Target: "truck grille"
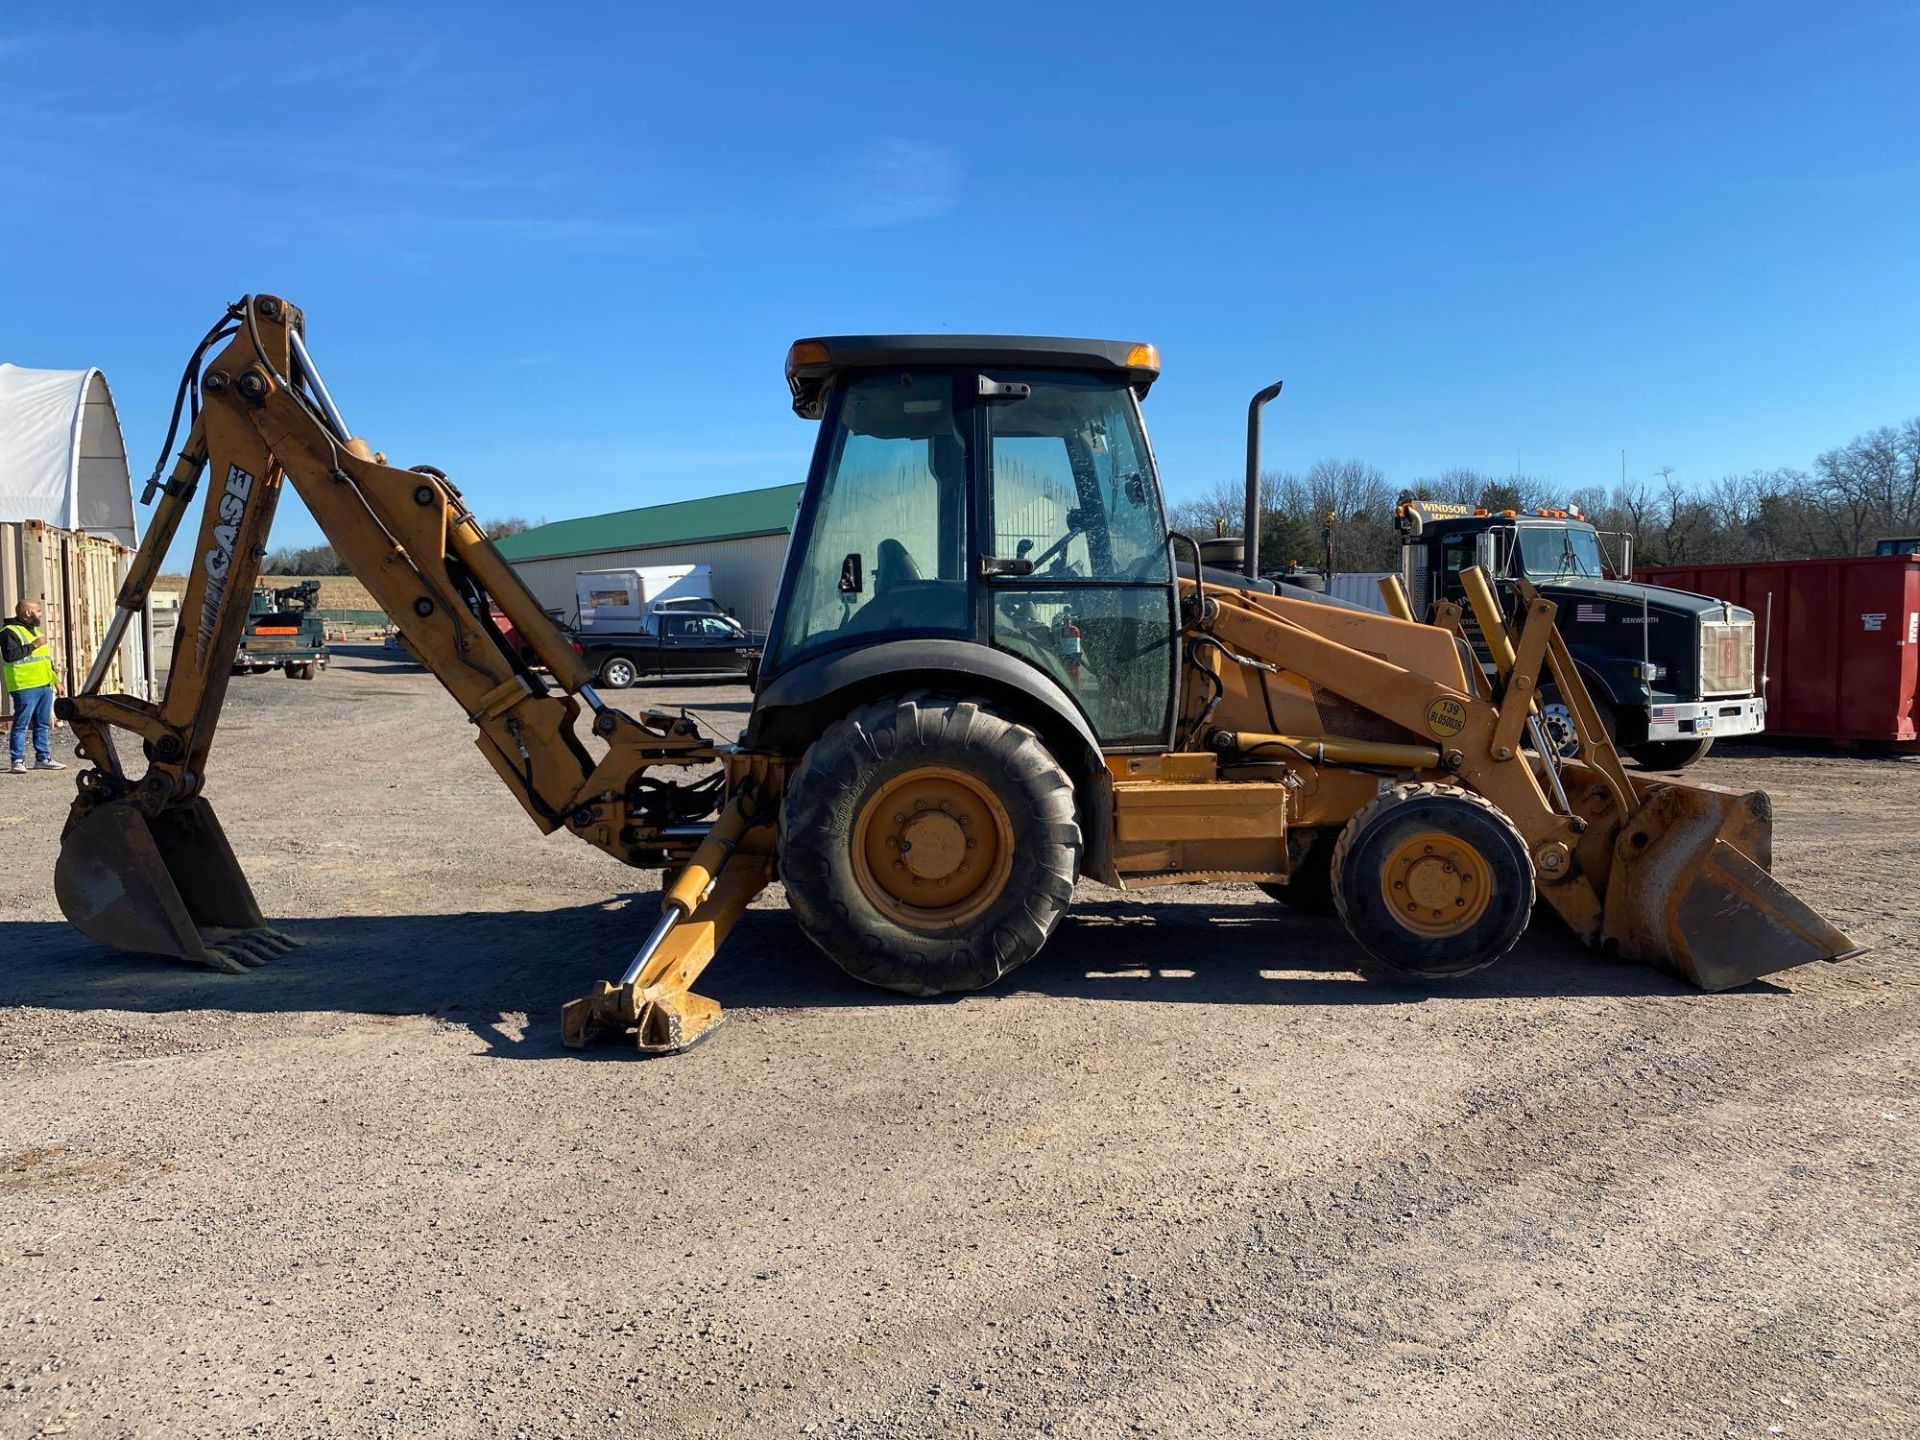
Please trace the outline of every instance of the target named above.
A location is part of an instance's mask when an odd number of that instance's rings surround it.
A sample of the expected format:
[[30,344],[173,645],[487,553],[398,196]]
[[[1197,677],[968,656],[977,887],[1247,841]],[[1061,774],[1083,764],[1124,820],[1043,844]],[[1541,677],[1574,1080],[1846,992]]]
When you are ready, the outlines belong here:
[[1751,622],[1706,621],[1702,624],[1700,665],[1701,695],[1749,695],[1754,692],[1755,672],[1755,625]]

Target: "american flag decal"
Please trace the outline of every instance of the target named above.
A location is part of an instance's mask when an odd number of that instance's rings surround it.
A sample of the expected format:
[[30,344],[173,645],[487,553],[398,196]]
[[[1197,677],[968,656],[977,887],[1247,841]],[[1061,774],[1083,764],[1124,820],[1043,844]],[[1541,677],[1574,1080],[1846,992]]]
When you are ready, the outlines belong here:
[[1650,720],[1657,723],[1675,720],[1675,707],[1671,705],[1653,705],[1650,710]]
[[1597,603],[1582,603],[1577,606],[1576,619],[1578,623],[1603,623],[1605,619],[1605,607]]

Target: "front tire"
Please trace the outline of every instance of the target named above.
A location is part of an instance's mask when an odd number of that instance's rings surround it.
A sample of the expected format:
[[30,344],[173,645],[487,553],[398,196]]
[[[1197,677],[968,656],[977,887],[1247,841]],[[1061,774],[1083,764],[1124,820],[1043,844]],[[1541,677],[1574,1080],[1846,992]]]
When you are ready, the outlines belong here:
[[1713,736],[1689,740],[1646,742],[1631,748],[1630,755],[1643,768],[1651,770],[1672,771],[1684,768],[1704,758],[1712,748]]
[[1049,937],[1069,905],[1083,849],[1071,781],[1036,733],[976,700],[922,694],[872,702],[830,726],[806,753],[787,786],[780,816],[780,868],[791,911],[808,937],[848,974],[869,984],[919,996],[981,989],[1034,956]]
[[638,678],[638,666],[629,658],[622,655],[612,655],[602,662],[599,672],[601,682],[607,689],[618,690],[630,688]]
[[1530,919],[1535,896],[1535,875],[1531,855],[1512,821],[1485,798],[1456,786],[1421,782],[1388,789],[1350,819],[1335,849],[1333,863],[1335,909],[1368,958],[1361,970],[1377,978],[1439,980],[1463,976],[1491,965],[1518,942]]
[[[1543,722],[1551,744],[1563,758],[1578,759],[1579,745],[1569,708],[1554,685],[1542,685],[1540,696]],[[1590,689],[1589,696],[1597,712],[1606,740],[1610,743],[1617,741],[1618,721],[1613,707],[1603,694]]]

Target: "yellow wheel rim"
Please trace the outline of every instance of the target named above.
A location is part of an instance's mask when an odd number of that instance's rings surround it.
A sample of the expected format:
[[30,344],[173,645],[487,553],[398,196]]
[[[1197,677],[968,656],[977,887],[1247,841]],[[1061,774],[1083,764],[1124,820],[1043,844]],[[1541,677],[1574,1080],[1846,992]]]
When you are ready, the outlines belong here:
[[1000,898],[1011,872],[1013,845],[1011,824],[1004,806],[984,784],[959,770],[928,765],[888,780],[862,807],[854,825],[853,854],[856,878],[867,899],[896,922],[920,930],[955,927],[976,918]]
[[1388,908],[1402,926],[1424,937],[1452,937],[1466,932],[1484,915],[1493,894],[1490,867],[1477,849],[1458,837],[1431,830],[1410,837],[1391,851],[1380,873],[1381,892]]

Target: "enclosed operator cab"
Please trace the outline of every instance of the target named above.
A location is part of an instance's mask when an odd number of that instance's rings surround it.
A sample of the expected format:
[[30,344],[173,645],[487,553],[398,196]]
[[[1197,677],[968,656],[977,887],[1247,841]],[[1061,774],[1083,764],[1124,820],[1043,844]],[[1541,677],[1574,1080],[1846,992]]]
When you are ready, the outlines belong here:
[[[1499,580],[1526,579],[1558,607],[1556,622],[1621,748],[1650,768],[1677,768],[1703,756],[1715,738],[1756,733],[1764,728],[1765,704],[1756,686],[1756,627],[1753,612],[1709,597],[1631,582],[1632,552],[1629,537],[1604,537],[1574,510],[1503,511],[1415,500],[1401,506],[1396,520],[1403,539],[1403,577],[1418,614],[1437,600],[1464,600],[1461,573],[1478,564]],[[1497,586],[1510,615],[1513,586]]]
[[1175,705],[1177,604],[1160,490],[1138,405],[1158,373],[1153,347],[1120,342],[1022,337],[823,337],[794,344],[787,365],[796,413],[821,422],[805,499],[796,523],[762,665],[756,738],[770,738],[789,709],[887,684],[901,672],[965,674],[974,688],[1004,687],[1044,701],[1101,749],[1162,749],[1170,743]]

